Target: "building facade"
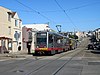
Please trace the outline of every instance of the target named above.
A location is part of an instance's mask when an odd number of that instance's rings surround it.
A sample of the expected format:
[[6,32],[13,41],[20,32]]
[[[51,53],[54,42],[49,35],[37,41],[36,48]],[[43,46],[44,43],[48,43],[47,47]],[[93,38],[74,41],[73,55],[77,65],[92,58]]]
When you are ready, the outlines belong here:
[[0,53],[3,53],[7,51],[8,52],[17,52],[18,50],[19,44],[21,47],[22,43],[21,45],[22,40],[21,36],[22,38],[22,29],[21,25],[22,27],[22,22],[17,13],[18,12],[14,12],[6,8],[0,6]]
[[96,40],[100,42],[100,28],[96,28],[98,29],[94,30],[96,38]]
[[33,30],[40,31],[50,30],[49,24],[45,23],[47,24],[24,24],[23,26],[27,27],[28,28],[32,28]]
[[79,32],[76,32],[77,37],[78,35],[78,40],[82,40],[82,38],[86,37],[86,32],[82,32],[78,31]]
[[[52,30],[49,26],[48,24],[25,24],[25,26],[24,24],[22,28],[22,32],[23,46],[23,50],[28,50],[27,45],[28,43],[32,43],[31,44],[32,49],[35,49],[35,39],[36,41],[35,36],[36,38],[35,33],[38,31],[51,31]],[[31,51],[30,50],[30,52],[31,52]]]

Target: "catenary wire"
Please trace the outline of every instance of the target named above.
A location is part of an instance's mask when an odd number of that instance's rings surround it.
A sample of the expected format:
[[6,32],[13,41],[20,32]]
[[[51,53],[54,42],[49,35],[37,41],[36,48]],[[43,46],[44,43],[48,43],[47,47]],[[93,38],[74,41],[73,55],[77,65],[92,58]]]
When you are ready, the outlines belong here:
[[66,10],[64,10],[62,6],[56,1],[58,0],[55,0],[56,3],[59,7],[65,14],[68,18],[75,28],[74,27],[74,31],[76,27],[78,30],[79,30],[70,17],[66,12]]
[[46,16],[40,13],[39,11],[35,10],[28,6],[17,0],[14,0],[17,2],[27,8],[33,11],[33,13],[37,13],[38,14],[44,18],[50,21],[56,23],[50,19]]
[[[67,9],[65,9],[65,11],[69,11],[78,9],[83,8],[89,6],[96,5],[94,4],[99,4],[100,2],[99,0],[98,2],[88,3],[89,4],[84,4],[80,6],[75,7]],[[47,11],[39,11],[42,13],[46,13],[59,12],[64,12],[61,10],[49,10]],[[34,12],[31,10],[32,11],[28,10],[16,9],[15,9],[11,9],[14,10],[18,10],[22,12]]]

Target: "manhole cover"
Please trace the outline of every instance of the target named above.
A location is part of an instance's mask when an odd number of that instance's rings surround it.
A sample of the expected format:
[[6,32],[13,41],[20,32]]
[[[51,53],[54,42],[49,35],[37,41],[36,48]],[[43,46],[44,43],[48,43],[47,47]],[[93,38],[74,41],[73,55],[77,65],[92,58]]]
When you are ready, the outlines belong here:
[[16,70],[12,72],[21,73],[25,71],[22,70]]
[[88,65],[100,65],[100,61],[98,62],[88,62]]

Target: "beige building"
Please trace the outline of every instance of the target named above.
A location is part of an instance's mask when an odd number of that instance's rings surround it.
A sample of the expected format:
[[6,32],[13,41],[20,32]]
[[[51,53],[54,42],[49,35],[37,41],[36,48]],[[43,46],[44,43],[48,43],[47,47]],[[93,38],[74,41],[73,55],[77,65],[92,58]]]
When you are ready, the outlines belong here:
[[78,36],[78,40],[82,40],[82,38],[86,37],[86,32],[83,32],[77,31],[76,34]]
[[22,44],[18,44],[22,42],[22,37],[21,39],[22,35],[22,29],[21,31],[22,22],[17,13],[18,12],[14,12],[6,8],[0,6],[0,52],[3,53],[7,51],[8,52],[17,52],[18,50],[19,45],[20,45]]

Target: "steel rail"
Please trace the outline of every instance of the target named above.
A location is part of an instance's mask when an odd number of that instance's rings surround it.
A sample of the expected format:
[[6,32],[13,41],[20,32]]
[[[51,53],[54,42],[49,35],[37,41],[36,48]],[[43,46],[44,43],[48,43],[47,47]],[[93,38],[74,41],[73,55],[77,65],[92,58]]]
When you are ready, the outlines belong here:
[[[72,56],[68,61],[63,64],[55,71],[50,75],[55,75],[66,65],[70,62],[71,62],[73,58],[83,51],[82,49],[81,51]],[[84,56],[83,54],[82,58]],[[83,68],[82,67],[82,69],[83,69]]]
[[[19,65],[17,64],[10,68],[6,69],[0,73],[3,73],[7,71],[12,70],[17,67],[17,68],[23,66],[23,65],[27,66],[29,63],[34,62],[35,63],[42,60],[42,59],[49,58],[47,57],[43,58],[45,57],[41,58],[38,58],[38,60],[31,60],[26,62],[20,63],[21,62],[26,60],[28,59],[24,59],[21,61],[16,61],[18,60],[12,59],[10,60],[15,60],[14,62],[6,64],[7,65],[10,66],[8,65],[12,65],[16,62],[21,64]],[[34,72],[42,68],[46,65],[48,65],[48,64],[53,62],[68,54],[69,54],[71,53],[67,53],[60,55],[60,56],[53,60],[47,63],[45,63],[37,68],[33,71],[32,72]],[[5,66],[5,64],[3,65],[1,66]],[[29,73],[30,75],[31,73],[31,72]],[[1,61],[4,62],[6,61]],[[27,75],[28,75],[28,74],[27,73]]]
[[74,52],[75,51],[67,53],[66,53],[53,60],[47,63],[40,66],[36,69],[25,75],[30,75],[31,73],[35,73],[44,68],[50,64],[61,58]]
[[[25,75],[30,75],[30,74],[39,72],[39,71],[47,66],[61,58],[74,52],[76,51],[74,51],[67,54],[64,54],[57,58],[45,64],[44,64],[36,69]],[[69,62],[74,56],[68,60]],[[63,65],[63,67],[65,63],[66,64],[65,62]],[[76,56],[78,54],[77,52]],[[80,51],[79,50],[79,52],[80,52]]]

